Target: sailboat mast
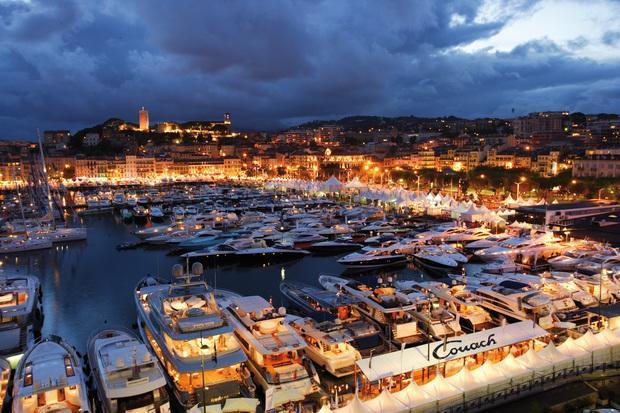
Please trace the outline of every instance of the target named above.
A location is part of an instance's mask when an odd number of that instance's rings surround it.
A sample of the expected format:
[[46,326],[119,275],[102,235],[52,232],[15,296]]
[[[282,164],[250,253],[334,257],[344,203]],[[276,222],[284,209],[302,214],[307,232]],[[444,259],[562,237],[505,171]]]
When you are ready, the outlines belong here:
[[43,176],[45,183],[46,194],[48,202],[48,206],[50,215],[52,222],[54,221],[53,210],[53,203],[50,189],[49,182],[46,165],[44,155],[43,147],[42,143],[41,136],[39,129],[37,127],[37,134],[40,154],[42,165]]
[[22,224],[23,222],[27,240],[29,237],[28,228],[25,217],[25,213],[24,213],[22,201],[21,197],[20,186],[18,182],[17,187],[17,195],[19,203],[21,215],[22,217]]

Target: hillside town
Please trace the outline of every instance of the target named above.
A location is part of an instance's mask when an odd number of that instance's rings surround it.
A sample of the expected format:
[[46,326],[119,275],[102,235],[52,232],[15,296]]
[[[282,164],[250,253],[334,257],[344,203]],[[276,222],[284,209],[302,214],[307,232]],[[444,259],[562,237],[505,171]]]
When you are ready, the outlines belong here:
[[[470,120],[453,117],[423,118],[413,116],[393,118],[358,116],[328,122],[316,121],[276,132],[235,131],[230,113],[224,113],[222,120],[181,122],[163,121],[155,123],[149,121],[149,112],[143,107],[137,112],[136,123],[110,118],[101,124],[72,133],[68,130],[44,131],[41,136],[49,179],[74,186],[84,182],[123,183],[139,180],[198,180],[202,178],[270,178],[275,177],[314,180],[335,176],[345,182],[356,176],[367,183],[400,185],[407,187],[441,187],[452,193],[474,188],[488,195],[500,195],[508,191],[554,191],[556,195],[592,197],[615,199],[618,195],[616,178],[620,177],[620,116],[613,114],[588,115],[564,112],[539,112],[512,119],[485,118]],[[0,184],[4,187],[23,185],[31,179],[33,158],[38,152],[37,143],[3,140],[0,144]]]

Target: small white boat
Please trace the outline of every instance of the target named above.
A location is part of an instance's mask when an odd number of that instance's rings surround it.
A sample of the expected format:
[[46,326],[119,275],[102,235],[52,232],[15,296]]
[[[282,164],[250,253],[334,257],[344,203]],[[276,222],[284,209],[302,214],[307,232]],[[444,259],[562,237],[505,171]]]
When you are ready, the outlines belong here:
[[57,336],[49,336],[31,348],[25,353],[16,370],[14,379],[13,396],[13,413],[20,413],[59,412],[66,413],[87,413],[91,411],[85,379],[80,360],[73,348]]
[[108,329],[95,333],[88,341],[88,356],[92,376],[95,380],[97,393],[103,412],[107,413],[136,412],[170,412],[169,398],[166,389],[166,379],[163,371],[158,361],[149,350],[133,333],[123,330]]
[[152,206],[150,209],[150,214],[152,219],[155,220],[163,220],[163,219],[165,216],[161,208],[156,206]]
[[16,237],[12,237],[8,239],[4,239],[0,241],[0,253],[17,253],[40,250],[44,249],[48,249],[52,247],[52,242],[50,239],[42,238],[30,238]]

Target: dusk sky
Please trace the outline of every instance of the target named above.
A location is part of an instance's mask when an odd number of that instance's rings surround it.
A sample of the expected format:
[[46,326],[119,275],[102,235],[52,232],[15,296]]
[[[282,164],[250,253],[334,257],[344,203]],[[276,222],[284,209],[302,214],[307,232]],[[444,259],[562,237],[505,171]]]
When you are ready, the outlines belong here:
[[152,122],[170,120],[221,119],[223,112],[231,111],[235,128],[277,129],[311,119],[333,119],[351,115],[489,116],[510,117],[538,110],[565,110],[591,112],[620,112],[620,0],[564,1],[475,0],[344,1],[235,1],[105,0],[101,1],[43,0],[0,0],[0,138],[34,139],[36,128],[77,130],[115,116],[136,122],[139,106],[147,106]]

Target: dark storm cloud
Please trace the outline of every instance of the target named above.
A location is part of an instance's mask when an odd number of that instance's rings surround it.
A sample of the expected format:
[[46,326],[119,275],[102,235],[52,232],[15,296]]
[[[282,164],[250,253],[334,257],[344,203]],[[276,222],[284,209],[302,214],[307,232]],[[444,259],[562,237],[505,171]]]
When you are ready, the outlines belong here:
[[[248,128],[274,128],[314,118],[334,118],[351,114],[497,116],[510,116],[513,107],[519,113],[544,109],[599,111],[612,110],[620,105],[618,61],[603,63],[574,56],[573,52],[589,46],[587,39],[577,36],[562,46],[544,38],[518,45],[510,51],[490,53],[485,50],[466,53],[458,47],[493,36],[509,23],[510,13],[501,13],[493,19],[478,19],[484,1],[391,1],[378,3],[374,1],[233,1],[219,2],[144,0],[129,2],[110,0],[102,2],[0,0],[0,137],[31,138],[36,127],[77,129],[115,116],[135,121],[138,106],[148,106],[153,120],[220,118],[223,111],[232,111],[235,125]],[[497,7],[514,11],[530,10],[530,1],[504,0]],[[617,45],[618,33],[611,31],[602,36],[601,42]]]

